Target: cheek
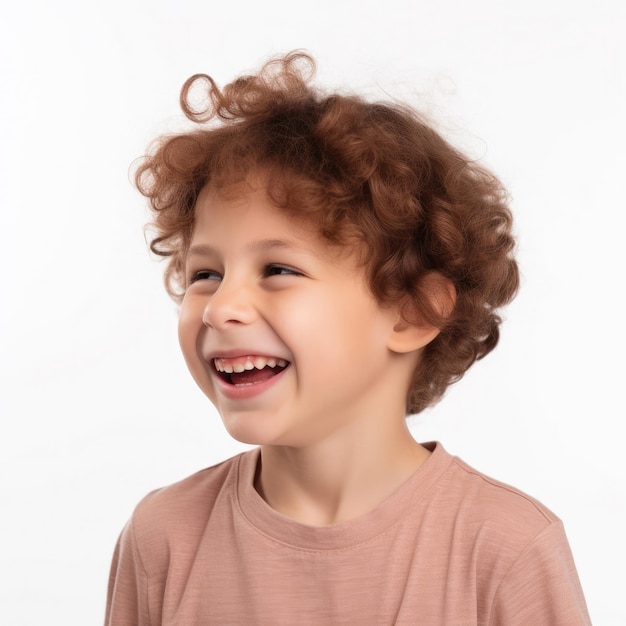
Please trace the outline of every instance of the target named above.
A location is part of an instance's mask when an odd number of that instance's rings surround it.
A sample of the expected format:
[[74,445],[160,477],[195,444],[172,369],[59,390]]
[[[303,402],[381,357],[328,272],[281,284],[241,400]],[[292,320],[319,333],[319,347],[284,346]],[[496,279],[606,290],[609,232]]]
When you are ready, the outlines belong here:
[[193,310],[183,302],[181,306],[178,323],[178,338],[180,347],[184,357],[188,364],[195,358],[197,358],[197,345],[201,323],[201,318],[194,314]]
[[201,390],[213,401],[211,380],[208,371],[208,365],[203,359],[201,346],[204,332],[204,327],[201,321],[194,315],[190,314],[188,310],[181,308],[178,326],[178,335],[179,345],[188,370],[194,380]]

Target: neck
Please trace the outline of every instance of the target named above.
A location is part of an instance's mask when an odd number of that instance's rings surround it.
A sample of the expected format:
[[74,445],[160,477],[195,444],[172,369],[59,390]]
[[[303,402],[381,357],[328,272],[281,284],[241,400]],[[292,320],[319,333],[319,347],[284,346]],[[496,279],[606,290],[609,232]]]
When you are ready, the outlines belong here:
[[358,517],[372,510],[388,497],[422,465],[430,453],[415,441],[409,431],[403,414],[393,422],[392,429],[387,425],[382,433],[379,421],[373,421],[370,429],[360,423],[357,432],[348,432],[303,448],[270,445],[261,447],[261,461],[255,484],[257,490],[270,506],[279,512],[302,523],[319,526],[337,523]]

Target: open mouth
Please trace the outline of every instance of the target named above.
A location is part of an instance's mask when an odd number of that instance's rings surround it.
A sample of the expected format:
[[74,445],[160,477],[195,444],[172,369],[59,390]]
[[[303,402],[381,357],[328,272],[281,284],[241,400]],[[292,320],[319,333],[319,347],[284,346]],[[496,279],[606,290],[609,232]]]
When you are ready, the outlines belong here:
[[236,386],[241,386],[254,385],[266,381],[275,376],[288,367],[290,363],[286,360],[275,357],[268,357],[256,356],[245,356],[233,358],[214,358],[213,363],[216,372],[219,377],[228,384]]

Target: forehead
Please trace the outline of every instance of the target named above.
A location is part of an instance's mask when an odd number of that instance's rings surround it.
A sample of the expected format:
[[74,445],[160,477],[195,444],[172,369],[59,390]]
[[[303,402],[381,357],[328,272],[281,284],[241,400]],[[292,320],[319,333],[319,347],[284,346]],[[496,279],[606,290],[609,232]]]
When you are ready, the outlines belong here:
[[286,262],[333,262],[337,257],[338,250],[319,235],[317,227],[309,221],[291,216],[287,211],[277,208],[269,201],[265,188],[258,186],[253,188],[231,190],[226,194],[211,188],[205,188],[199,196],[195,209],[195,225],[185,259],[191,264],[195,259],[212,258],[216,260],[259,259],[264,263],[274,260]]
[[[349,229],[343,228],[332,233],[332,238],[323,236],[319,225],[305,207],[295,206],[278,207],[270,198],[266,179],[261,174],[252,174],[242,181],[223,187],[216,187],[208,184],[201,190],[194,208],[194,223],[190,247],[205,243],[238,247],[247,242],[264,240],[272,243],[271,248],[288,247],[280,245],[281,241],[298,248],[309,250],[319,255],[337,260],[350,260],[352,264],[362,265],[364,251],[360,238],[350,234]],[[256,248],[263,249],[262,245]]]
[[269,200],[266,188],[263,184],[240,183],[226,188],[217,189],[206,185],[199,195],[194,208],[194,224],[192,240],[205,237],[218,238],[224,235],[231,239],[234,234],[242,238],[249,235],[274,232],[300,239],[315,242],[320,239],[317,227],[312,221],[274,206]]

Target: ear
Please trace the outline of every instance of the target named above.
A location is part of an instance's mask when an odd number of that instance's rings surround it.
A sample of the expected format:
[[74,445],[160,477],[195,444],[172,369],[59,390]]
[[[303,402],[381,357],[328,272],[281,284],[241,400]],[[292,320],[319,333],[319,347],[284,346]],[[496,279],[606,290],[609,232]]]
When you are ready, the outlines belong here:
[[[407,299],[397,310],[397,318],[388,342],[389,349],[397,353],[407,353],[420,350],[436,338],[440,332],[440,326],[427,320],[416,301]],[[435,272],[430,272],[421,279],[417,288],[422,298],[441,320],[445,320],[451,313],[456,301],[456,290],[451,282],[440,274]]]

